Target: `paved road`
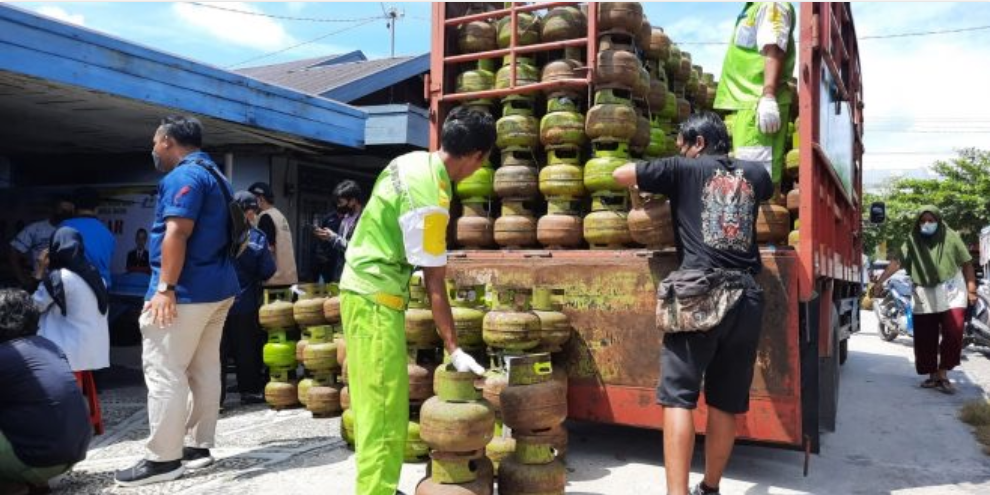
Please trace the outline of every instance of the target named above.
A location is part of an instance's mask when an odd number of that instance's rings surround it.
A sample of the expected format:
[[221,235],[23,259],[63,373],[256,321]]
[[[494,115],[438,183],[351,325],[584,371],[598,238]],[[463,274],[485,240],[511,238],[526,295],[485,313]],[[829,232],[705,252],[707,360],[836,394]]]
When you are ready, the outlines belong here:
[[[721,493],[754,495],[761,494],[990,494],[990,458],[982,454],[968,427],[954,418],[958,407],[967,400],[984,395],[990,388],[990,358],[970,350],[965,352],[963,366],[951,376],[959,385],[960,393],[953,397],[918,388],[919,379],[914,373],[910,339],[902,338],[890,344],[877,338],[872,314],[864,314],[864,331],[852,338],[848,363],[843,367],[838,432],[824,435],[822,453],[812,458],[810,476],[802,477],[803,454],[756,446],[738,446]],[[138,376],[131,376],[129,384],[108,389],[103,397],[109,432],[95,441],[88,459],[61,481],[56,493],[73,494],[106,493],[149,494],[353,494],[353,455],[339,438],[339,419],[312,420],[304,411],[271,412],[262,406],[236,408],[224,415],[218,428],[218,464],[173,482],[137,489],[113,488],[111,472],[138,460],[147,431],[143,387],[134,384]],[[663,495],[662,440],[660,432],[585,424],[571,424],[571,452],[568,460],[569,494]],[[405,466],[400,488],[411,495],[426,468],[422,465]],[[698,448],[694,471],[702,468],[702,451]]]

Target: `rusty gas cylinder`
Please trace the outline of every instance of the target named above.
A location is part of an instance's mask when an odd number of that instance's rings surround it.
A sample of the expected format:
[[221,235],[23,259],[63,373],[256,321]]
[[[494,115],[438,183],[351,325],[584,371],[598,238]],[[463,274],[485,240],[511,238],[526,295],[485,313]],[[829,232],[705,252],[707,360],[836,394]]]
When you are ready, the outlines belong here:
[[496,36],[497,32],[496,27],[490,22],[486,20],[476,20],[458,27],[457,38],[459,53],[472,53],[493,50],[497,48]]
[[500,396],[501,392],[508,384],[508,377],[503,368],[493,366],[485,374],[483,389],[483,396],[492,406],[496,413],[499,418],[501,413],[500,406]]
[[575,6],[561,6],[552,8],[544,17],[542,20],[541,42],[545,43],[585,37],[587,34],[587,18],[584,12],[579,8]]
[[651,33],[651,38],[650,45],[647,50],[647,57],[653,61],[663,61],[670,57],[671,40],[661,27],[653,27]]
[[531,148],[536,147],[539,143],[539,122],[533,115],[532,102],[526,99],[516,98],[506,100],[503,104],[503,115],[496,123],[496,146],[500,148],[516,147]]
[[693,64],[687,81],[685,84],[685,95],[691,99],[697,99],[698,94],[699,92],[700,78],[699,74],[701,67]]
[[264,390],[265,400],[272,408],[281,409],[294,406],[298,403],[297,388],[296,384],[288,380],[283,371],[282,373],[273,374],[272,379],[266,385]]
[[530,432],[548,429],[563,422],[567,416],[567,384],[561,381],[553,379],[549,353],[538,353],[509,358],[506,358],[508,369],[509,384],[500,394],[501,415],[505,425],[518,432]]
[[573,330],[568,317],[560,311],[558,305],[553,302],[554,291],[544,287],[538,287],[534,289],[533,304],[533,312],[539,317],[541,324],[541,349],[551,352],[560,352],[563,346],[571,337]]
[[637,47],[645,53],[647,53],[649,49],[652,35],[652,26],[645,14],[639,28],[635,36],[635,40]]
[[490,248],[495,246],[494,235],[494,219],[489,216],[478,216],[466,214],[457,219],[456,226],[456,240],[459,245],[469,249],[481,249]]
[[530,209],[526,207],[524,201],[507,200],[502,203],[502,215],[495,221],[494,230],[494,239],[498,245],[505,248],[516,249],[536,245],[537,241],[536,232],[536,221]]
[[494,63],[493,59],[480,60],[474,65],[470,66],[458,75],[455,81],[455,89],[457,93],[484,91],[493,89],[495,84]]
[[[337,361],[340,365],[342,369],[342,373],[346,376],[346,342],[342,334],[340,335],[335,335],[334,341],[337,347]],[[346,378],[342,381],[346,384]]]
[[447,484],[438,482],[427,476],[420,481],[416,487],[415,495],[492,495],[494,492],[493,488],[492,477],[483,478],[479,476],[474,481],[458,484]]
[[585,117],[581,113],[569,111],[556,111],[544,115],[540,122],[540,141],[545,147],[560,146],[566,146],[579,147],[584,145],[586,141],[585,128]]
[[690,102],[680,93],[676,98],[677,107],[677,111],[676,122],[681,123],[685,122],[690,116],[692,110]]
[[[517,14],[517,45],[520,46],[536,44],[540,42],[541,22],[540,18],[536,13],[526,12],[521,12]],[[511,42],[512,31],[511,27],[510,16],[500,18],[497,22],[498,34],[498,44],[499,48],[508,48]]]
[[486,344],[494,348],[521,351],[532,349],[540,344],[540,320],[530,309],[530,301],[528,291],[518,289],[498,288],[494,290],[496,308],[486,314],[483,324],[483,334]]
[[[585,77],[584,67],[580,60],[573,58],[565,58],[548,62],[542,69],[541,78],[541,82],[551,82],[570,79],[577,79]],[[565,96],[576,98],[582,96],[583,90],[572,88],[562,88],[558,87],[545,90],[547,97]]]
[[660,113],[666,103],[667,88],[665,82],[651,77],[650,84],[650,88],[647,97],[647,101],[651,112],[656,115]]
[[552,454],[552,448],[544,444],[542,440],[525,437],[516,438],[516,449],[513,455],[501,462],[498,471],[499,487],[500,493],[504,493],[532,495],[564,495],[566,486],[566,470],[562,462]]
[[326,322],[323,310],[323,305],[326,300],[326,294],[325,289],[318,284],[301,284],[297,286],[299,291],[297,300],[293,307],[293,313],[294,319],[297,325],[306,327],[311,326],[324,325]]
[[[540,73],[534,64],[532,59],[519,56],[516,60],[516,87],[524,86],[538,83],[540,79]],[[495,78],[495,89],[505,89],[509,88],[511,75],[511,60],[509,56],[504,57],[504,64],[497,72]]]
[[484,307],[484,301],[485,289],[484,285],[466,286],[456,286],[448,280],[448,293],[458,344],[465,348],[474,349],[484,347],[483,332],[483,326],[484,312],[480,308]]
[[307,407],[314,417],[327,417],[338,414],[342,411],[340,400],[340,390],[338,385],[329,383],[328,381],[315,380],[313,386],[309,389]]
[[532,438],[536,441],[550,445],[556,452],[557,458],[564,458],[567,454],[569,442],[569,435],[565,426],[561,424],[546,430],[542,430],[538,432],[529,432],[518,434],[518,436],[523,436]]
[[643,6],[638,2],[603,2],[598,4],[598,26],[600,32],[611,31],[621,31],[632,35],[637,33],[641,27],[643,22]]
[[405,331],[407,347],[411,349],[434,349],[440,346],[442,340],[437,331],[432,312],[424,298],[425,296],[421,279],[414,277],[410,282],[410,287],[416,287],[415,295],[411,289],[409,302],[405,314]]
[[637,155],[642,155],[646,150],[650,143],[651,135],[651,124],[644,112],[638,112],[636,132],[629,143],[629,151]]
[[304,356],[304,351],[309,342],[310,332],[308,328],[304,328],[301,332],[301,339],[296,343],[295,354],[297,363],[299,362],[303,362]]
[[632,195],[633,207],[627,217],[630,234],[633,241],[650,249],[660,249],[666,247],[674,246],[674,226],[671,208],[668,200],[661,196],[651,196],[645,199],[637,195]]
[[642,65],[636,55],[628,51],[611,49],[599,52],[596,59],[595,85],[597,89],[606,88],[618,88],[632,90],[639,84],[640,72]]
[[669,50],[667,59],[663,61],[665,70],[668,78],[672,81],[681,81],[679,74],[680,73],[681,50],[676,44],[672,44]]
[[295,326],[295,320],[293,314],[293,304],[290,302],[292,293],[287,290],[279,290],[265,289],[265,303],[259,310],[259,320],[262,327],[266,329],[281,329]]
[[355,435],[354,431],[355,419],[355,415],[352,409],[348,408],[344,410],[341,420],[341,437],[352,449],[355,445]]
[[800,219],[794,221],[794,229],[789,233],[788,240],[788,245],[796,249],[799,247],[800,237]]
[[583,181],[586,189],[593,195],[600,192],[613,192],[621,195],[626,191],[625,187],[618,185],[613,176],[614,171],[629,161],[628,148],[626,144],[611,142],[595,142],[594,147],[594,156],[585,164]]
[[502,461],[514,454],[516,443],[514,438],[502,436],[500,425],[496,425],[496,432],[495,436],[486,448],[486,455],[492,462],[496,470]]
[[332,328],[329,326],[317,326],[309,328],[310,336],[308,343],[305,348],[303,354],[303,364],[307,370],[314,372],[325,372],[335,370],[339,368],[339,364],[337,360],[337,349],[336,344],[333,340]]
[[433,391],[434,373],[437,366],[430,363],[410,363],[406,365],[409,378],[409,399],[410,403],[420,403],[428,399],[434,395]]
[[550,213],[540,218],[537,225],[537,239],[540,244],[550,249],[572,249],[579,248],[583,243],[583,218],[575,214],[566,214]]
[[497,169],[494,175],[494,192],[504,200],[525,200],[534,199],[539,196],[539,180],[537,171],[530,150],[523,148],[509,148],[502,151],[503,161],[502,165]]
[[792,218],[797,218],[800,210],[800,192],[798,183],[794,183],[793,187],[788,193],[786,197],[786,206],[789,213],[791,214]]
[[330,324],[339,324],[341,320],[340,307],[340,297],[335,295],[325,299],[323,306],[323,312],[326,322]]
[[350,409],[350,401],[349,386],[343,386],[340,391],[340,401],[342,409],[346,411],[346,410]]
[[628,223],[628,215],[622,208],[596,207],[595,203],[601,198],[593,198],[593,211],[584,218],[584,239],[592,249],[621,249],[633,242]]
[[549,153],[550,157],[548,165],[542,168],[539,173],[539,181],[538,185],[540,193],[549,198],[575,199],[585,196],[586,193],[583,180],[584,176],[584,170],[580,163],[580,156],[577,150],[573,150],[573,160],[560,160],[554,153],[555,149]]
[[314,380],[310,377],[299,380],[297,387],[297,398],[298,402],[304,406],[307,406],[308,402],[308,395],[310,388],[312,388]]
[[636,84],[633,89],[633,93],[634,99],[643,100],[645,101],[648,97],[650,89],[650,84],[651,78],[649,72],[646,68],[641,66],[639,72],[639,77]]
[[469,372],[465,373],[456,372],[449,365],[436,369],[436,396],[430,398],[423,404],[420,414],[421,437],[431,448],[443,452],[471,452],[483,449],[491,440],[494,433],[495,413],[491,405],[481,397],[480,391],[475,388],[475,375]]
[[759,206],[759,212],[756,223],[757,243],[764,244],[784,245],[787,240],[791,225],[790,216],[786,207],[769,203],[764,203]]
[[619,142],[628,142],[637,132],[637,115],[632,106],[620,104],[597,104],[588,110],[585,131],[590,140],[607,139]]

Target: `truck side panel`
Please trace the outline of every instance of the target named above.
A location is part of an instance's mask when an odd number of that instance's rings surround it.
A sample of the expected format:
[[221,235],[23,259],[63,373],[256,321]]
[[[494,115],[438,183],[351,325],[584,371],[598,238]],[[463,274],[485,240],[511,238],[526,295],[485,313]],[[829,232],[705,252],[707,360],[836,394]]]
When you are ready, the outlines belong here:
[[[662,427],[662,408],[656,404],[656,389],[660,376],[659,357],[663,338],[655,329],[655,287],[677,265],[674,252],[624,251],[563,251],[495,252],[472,251],[453,254],[448,268],[450,277],[459,283],[527,287],[538,285],[564,289],[563,308],[575,330],[559,364],[567,367],[569,378],[569,416],[575,419],[656,428]],[[747,439],[801,447],[801,388],[798,331],[798,306],[796,301],[797,257],[793,251],[764,252],[765,270],[758,278],[767,302],[753,383],[750,413],[740,419],[740,436]],[[700,413],[696,418],[698,431],[704,432],[706,415]]]

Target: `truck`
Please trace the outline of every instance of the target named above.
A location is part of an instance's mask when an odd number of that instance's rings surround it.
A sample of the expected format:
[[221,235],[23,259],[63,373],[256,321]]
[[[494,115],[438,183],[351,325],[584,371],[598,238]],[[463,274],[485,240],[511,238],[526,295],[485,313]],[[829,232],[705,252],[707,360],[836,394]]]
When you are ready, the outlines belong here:
[[[800,194],[798,246],[760,247],[764,269],[757,279],[765,291],[765,314],[751,394],[751,410],[739,419],[739,439],[806,452],[819,453],[821,431],[835,430],[842,365],[848,357],[848,338],[859,329],[862,258],[861,223],[863,131],[863,93],[858,46],[850,3],[801,3],[795,33],[799,45],[797,68],[799,154],[798,185]],[[656,287],[679,264],[673,249],[629,249],[593,250],[516,249],[512,250],[452,249],[449,254],[448,274],[457,283],[528,287],[547,286],[563,292],[563,309],[575,331],[558,362],[566,368],[569,380],[568,409],[569,419],[656,429],[662,429],[663,410],[655,398],[660,376],[659,359],[663,339],[655,327]],[[433,3],[431,69],[425,84],[430,103],[431,151],[439,147],[440,127],[450,109],[467,101],[530,93],[564,85],[592,90],[598,37],[597,3],[551,2],[493,4],[480,14],[463,4]],[[457,27],[481,19],[506,19],[513,34],[521,13],[541,11],[564,5],[579,5],[587,15],[587,36],[568,40],[522,46],[514,33],[507,48],[475,53],[456,53]],[[586,76],[517,87],[515,70],[509,88],[457,93],[454,82],[460,66],[477,60],[561,50],[567,46],[584,49]],[[707,410],[702,396],[695,419],[697,431],[704,434]]]

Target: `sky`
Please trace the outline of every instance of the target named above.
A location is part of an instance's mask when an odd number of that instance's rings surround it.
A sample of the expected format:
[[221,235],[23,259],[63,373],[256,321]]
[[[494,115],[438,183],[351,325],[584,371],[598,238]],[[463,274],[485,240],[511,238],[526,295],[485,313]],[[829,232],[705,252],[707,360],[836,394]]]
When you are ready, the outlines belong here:
[[[396,25],[395,55],[419,55],[430,50],[430,2],[315,3],[311,2],[255,3],[239,2],[197,3],[25,2],[14,5],[160,50],[224,68],[243,68],[360,49],[371,59],[390,56],[388,21],[383,12],[395,7],[402,15]],[[956,33],[860,40],[864,88],[865,148],[864,165],[867,187],[874,187],[887,177],[908,174],[922,177],[934,161],[952,158],[955,150],[964,147],[990,148],[990,98],[985,97],[990,84],[990,28]],[[990,3],[910,2],[855,2],[852,10],[859,38],[863,37],[984,27],[990,24]],[[662,28],[708,72],[719,73],[726,46],[719,43],[727,39],[743,3],[651,3],[644,4],[649,20]],[[247,15],[236,10],[265,15]]]

